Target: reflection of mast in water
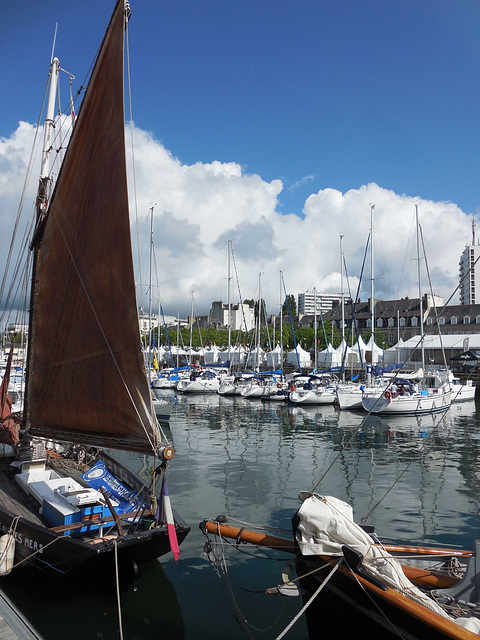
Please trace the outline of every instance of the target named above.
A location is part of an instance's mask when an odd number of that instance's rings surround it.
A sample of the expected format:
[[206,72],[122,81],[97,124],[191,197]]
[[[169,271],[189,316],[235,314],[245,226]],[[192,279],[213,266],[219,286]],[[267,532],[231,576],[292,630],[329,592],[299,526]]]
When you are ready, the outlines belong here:
[[425,451],[420,468],[419,497],[420,507],[418,511],[423,526],[422,541],[433,537],[437,531],[437,527],[435,521],[437,514],[442,513],[446,500],[441,500],[440,497],[445,486],[446,482],[446,457],[445,450],[437,449],[436,442],[437,438],[433,437],[427,444],[433,446],[427,446],[428,451]]

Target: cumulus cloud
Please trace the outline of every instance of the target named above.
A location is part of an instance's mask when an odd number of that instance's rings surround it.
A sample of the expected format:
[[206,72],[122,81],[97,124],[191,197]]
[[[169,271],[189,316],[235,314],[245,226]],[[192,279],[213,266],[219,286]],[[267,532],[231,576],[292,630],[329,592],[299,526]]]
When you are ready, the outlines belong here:
[[[260,272],[262,291],[269,313],[277,313],[279,308],[279,271],[283,272],[287,293],[296,295],[305,290],[340,292],[340,238],[341,234],[351,293],[355,295],[361,273],[370,226],[370,205],[374,202],[374,272],[376,297],[387,299],[417,295],[415,248],[415,204],[419,204],[419,211],[433,291],[447,299],[458,285],[458,258],[471,237],[471,219],[453,203],[421,200],[414,195],[397,194],[374,183],[342,193],[332,188],[325,188],[308,196],[301,215],[280,214],[283,185],[281,180],[264,181],[261,176],[248,174],[238,163],[216,163],[185,165],[148,132],[134,127],[135,180],[129,169],[129,181],[135,256],[139,245],[142,285],[141,290],[145,291],[150,235],[149,209],[154,204],[154,235],[156,284],[153,297],[159,296],[165,313],[188,315],[193,290],[197,312],[208,313],[212,300],[227,299],[226,260],[227,241],[231,239],[235,259],[232,275],[238,275],[242,298],[257,298]],[[34,133],[32,125],[22,123],[9,138],[0,138],[0,249],[3,261],[7,255],[9,230],[13,227]],[[370,263],[367,257],[360,292],[362,300],[370,295]],[[27,196],[33,201],[37,182],[33,179]],[[127,133],[127,156],[131,167],[130,137]],[[424,274],[423,291],[428,291],[430,286]],[[233,302],[237,292],[236,283],[231,289]],[[135,237],[137,227],[140,235],[138,243]],[[302,182],[303,186],[309,181],[308,175]]]

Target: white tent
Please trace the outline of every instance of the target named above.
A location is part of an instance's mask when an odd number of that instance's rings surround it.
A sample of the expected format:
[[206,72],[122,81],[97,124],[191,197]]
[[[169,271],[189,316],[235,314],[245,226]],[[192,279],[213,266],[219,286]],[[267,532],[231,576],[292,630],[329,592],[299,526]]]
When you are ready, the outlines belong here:
[[258,347],[258,358],[257,355],[257,348],[251,350],[247,358],[247,366],[252,367],[259,367],[264,364],[266,360],[265,351],[260,347]]
[[358,339],[357,341],[351,348],[352,350],[356,355],[358,359],[358,362],[363,363],[365,362],[365,353],[367,349],[367,346],[364,341],[361,335]]
[[266,353],[267,366],[272,369],[276,369],[281,367],[281,363],[282,351],[280,345],[276,344],[278,345],[271,351]]
[[391,347],[385,351],[384,358],[385,365],[396,364],[403,362],[405,355],[405,350],[401,347],[403,347],[404,342],[401,337],[397,344]]
[[347,367],[356,365],[359,361],[358,351],[356,352],[351,348],[346,343],[345,339],[342,339],[342,341],[336,350],[340,355],[341,363],[345,357],[344,366]]
[[241,346],[237,347],[231,346],[229,351],[228,347],[223,350],[219,352],[219,358],[222,363],[226,363],[230,359],[230,365],[238,364],[244,361],[245,357],[245,349]]
[[383,357],[383,349],[377,345],[374,341],[373,336],[371,336],[366,346],[366,351],[371,351],[374,358],[372,357],[372,361],[377,362]]
[[335,349],[331,343],[329,343],[326,349],[322,350],[318,355],[317,360],[318,368],[327,368],[341,366],[342,358],[338,351]]
[[[289,364],[298,366],[298,362],[300,363],[300,367],[305,366],[311,366],[311,357],[309,352],[304,350],[301,345],[297,345],[297,348],[290,351],[287,356],[287,363]],[[298,358],[296,357],[298,353]]]
[[211,364],[215,364],[219,362],[220,360],[220,354],[219,356],[220,351],[218,347],[214,344],[213,346],[204,350],[204,355],[205,363],[206,365]]

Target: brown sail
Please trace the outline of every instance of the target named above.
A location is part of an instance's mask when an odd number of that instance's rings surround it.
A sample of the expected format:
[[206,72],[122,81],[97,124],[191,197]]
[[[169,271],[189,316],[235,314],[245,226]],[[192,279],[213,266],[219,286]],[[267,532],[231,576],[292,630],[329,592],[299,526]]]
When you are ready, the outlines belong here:
[[157,421],[152,418],[151,396],[141,351],[129,222],[124,133],[124,63],[123,56],[125,20],[124,0],[118,1],[102,44],[70,142],[48,211],[35,240],[36,262],[32,292],[28,377],[25,418],[31,434],[100,446],[150,452],[157,443]]

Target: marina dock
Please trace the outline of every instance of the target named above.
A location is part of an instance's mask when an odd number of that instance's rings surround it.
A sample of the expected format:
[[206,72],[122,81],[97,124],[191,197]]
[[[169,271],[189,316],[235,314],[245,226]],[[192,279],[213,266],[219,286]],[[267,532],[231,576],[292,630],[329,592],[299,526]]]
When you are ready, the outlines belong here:
[[31,625],[4,593],[0,589],[0,640],[43,640],[43,638]]

